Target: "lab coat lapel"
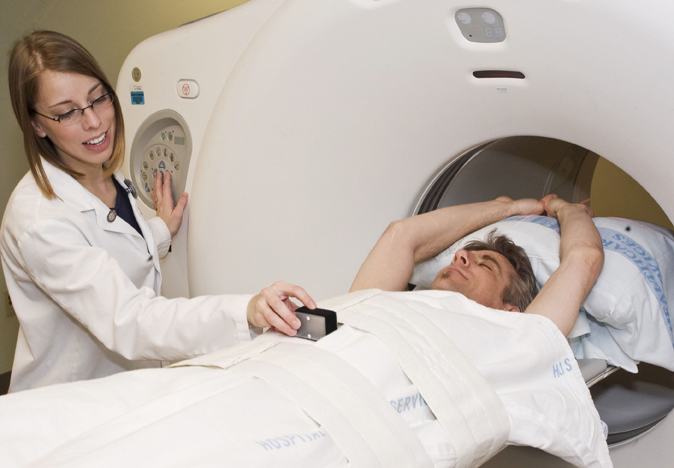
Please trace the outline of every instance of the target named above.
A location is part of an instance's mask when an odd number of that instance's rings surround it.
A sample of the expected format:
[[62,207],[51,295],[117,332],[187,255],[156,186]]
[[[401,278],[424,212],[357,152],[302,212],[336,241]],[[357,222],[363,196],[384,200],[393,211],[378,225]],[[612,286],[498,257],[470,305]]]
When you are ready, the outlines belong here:
[[[70,206],[83,213],[94,211],[97,225],[104,230],[132,236],[142,243],[147,242],[150,253],[154,252],[154,241],[147,225],[144,221],[139,221],[145,240],[136,230],[118,216],[112,223],[108,221],[109,208],[99,199],[85,188],[70,175],[52,165],[43,159],[43,166],[54,191],[58,198]],[[121,173],[116,172],[115,177],[125,187]],[[139,218],[134,201],[132,205],[137,219]]]
[[[134,215],[141,229],[144,238],[147,244],[149,252],[152,253],[155,251],[155,241],[150,228],[145,219],[142,215],[137,205],[136,200],[130,193],[127,193]],[[126,187],[125,179],[121,172],[117,171],[114,175],[115,178],[122,188]],[[120,224],[123,224],[131,230],[136,236],[140,237],[138,233],[128,223],[124,222]],[[157,264],[156,255],[153,254],[154,259]],[[156,266],[158,269],[158,264]]]

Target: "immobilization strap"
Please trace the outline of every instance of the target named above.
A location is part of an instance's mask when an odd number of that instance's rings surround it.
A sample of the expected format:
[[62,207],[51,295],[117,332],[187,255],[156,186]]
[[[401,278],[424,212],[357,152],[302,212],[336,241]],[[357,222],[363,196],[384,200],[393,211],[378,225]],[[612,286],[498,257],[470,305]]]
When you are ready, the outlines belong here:
[[407,376],[418,389],[450,439],[456,451],[458,468],[479,466],[498,452],[506,441],[510,431],[510,424],[506,409],[488,382],[450,340],[448,336],[437,327],[423,314],[417,311],[408,303],[383,296],[378,296],[368,300],[365,306],[358,305],[340,311],[338,318],[340,322],[372,334],[381,340],[393,354]]
[[267,382],[296,404],[327,431],[354,468],[390,468],[394,467],[433,468],[432,461],[414,432],[392,408],[378,390],[361,374],[338,356],[314,346],[280,343],[273,348],[246,361],[236,364],[232,371],[249,373]]
[[260,340],[254,340],[230,347],[222,349],[216,352],[204,355],[191,359],[174,363],[170,368],[195,366],[226,369],[238,363],[264,352],[278,344],[278,341]]

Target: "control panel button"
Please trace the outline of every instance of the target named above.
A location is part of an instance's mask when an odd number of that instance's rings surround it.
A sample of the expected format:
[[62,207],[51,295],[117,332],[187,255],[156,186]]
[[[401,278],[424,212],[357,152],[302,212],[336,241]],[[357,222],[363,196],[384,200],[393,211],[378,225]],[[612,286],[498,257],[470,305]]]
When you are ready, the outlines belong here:
[[177,84],[177,92],[179,97],[189,99],[194,99],[199,96],[200,90],[198,83],[194,80],[179,80]]

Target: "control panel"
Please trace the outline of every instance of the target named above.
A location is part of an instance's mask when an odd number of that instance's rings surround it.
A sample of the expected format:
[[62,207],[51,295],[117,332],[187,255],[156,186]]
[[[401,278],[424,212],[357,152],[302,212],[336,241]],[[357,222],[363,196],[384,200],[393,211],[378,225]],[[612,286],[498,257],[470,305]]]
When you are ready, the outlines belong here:
[[494,10],[487,8],[469,8],[457,11],[455,15],[456,22],[463,36],[470,42],[485,43],[492,43],[504,41],[506,37],[504,23],[502,16]]
[[161,174],[170,173],[172,194],[175,203],[178,197],[185,189],[192,148],[191,136],[186,122],[177,112],[170,110],[164,110],[151,115],[140,127],[133,142],[130,155],[130,161],[131,179],[138,189],[139,197],[149,207],[154,209],[153,199],[154,185],[155,178]]

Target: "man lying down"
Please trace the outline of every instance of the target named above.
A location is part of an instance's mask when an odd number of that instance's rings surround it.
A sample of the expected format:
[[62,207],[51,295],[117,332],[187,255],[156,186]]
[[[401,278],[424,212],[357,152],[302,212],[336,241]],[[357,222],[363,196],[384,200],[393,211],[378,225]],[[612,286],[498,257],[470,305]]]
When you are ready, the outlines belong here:
[[[489,202],[443,209],[391,224],[358,272],[350,294],[318,304],[337,311],[342,328],[315,343],[269,331],[249,343],[160,369],[132,371],[97,380],[56,385],[0,397],[0,466],[89,466],[404,467],[478,467],[508,443],[538,446],[578,466],[612,467],[597,414],[564,336],[572,328],[578,309],[601,270],[603,255],[599,236],[586,208],[549,196],[539,201],[502,198]],[[431,287],[439,291],[403,292],[415,263],[431,257],[465,235],[508,216],[544,213],[558,219],[561,230],[560,266],[536,297],[528,262],[508,240],[493,236],[488,242],[457,251],[453,264],[440,272]],[[280,329],[295,321],[285,304],[276,304],[263,316],[266,322]]]

